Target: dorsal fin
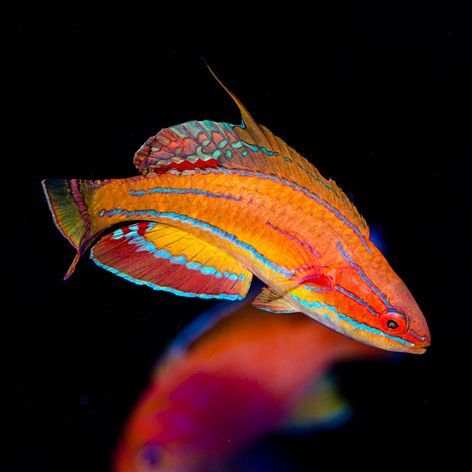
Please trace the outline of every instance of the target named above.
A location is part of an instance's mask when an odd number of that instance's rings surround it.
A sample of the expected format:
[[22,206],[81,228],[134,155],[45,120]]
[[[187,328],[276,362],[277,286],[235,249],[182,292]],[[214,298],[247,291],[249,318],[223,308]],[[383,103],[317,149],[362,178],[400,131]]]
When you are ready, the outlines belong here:
[[[302,186],[309,189],[312,183],[310,180],[318,181],[326,190],[330,190],[335,198],[335,200],[339,200],[352,214],[356,223],[365,231],[364,235],[369,236],[368,229],[366,222],[348,198],[336,184],[332,179],[327,180],[323,178],[316,168],[294,149],[285,143],[282,139],[275,135],[266,127],[257,123],[252,117],[244,105],[218,77],[208,64],[206,65],[214,78],[233,100],[239,108],[244,126],[239,127],[235,127],[235,131],[242,141],[248,143],[252,143],[260,149],[264,148],[271,153],[278,154],[283,157],[285,162],[290,162],[294,165],[290,171],[298,174],[296,179],[297,183],[302,183]],[[282,174],[285,169],[280,169]],[[333,199],[328,197],[329,200]]]
[[[233,100],[236,104],[241,114],[243,126],[240,127],[255,130],[261,129],[260,128],[256,121],[252,117],[246,108],[242,103],[230,89],[225,85],[208,64],[206,64],[207,67],[212,76]],[[262,135],[260,139],[265,139]]]
[[134,159],[137,168],[141,173],[186,172],[204,172],[211,168],[227,169],[228,171],[264,174],[271,178],[277,178],[289,185],[298,187],[340,214],[341,219],[347,220],[348,224],[356,227],[355,231],[368,239],[370,232],[365,221],[354,206],[333,180],[324,179],[316,168],[295,150],[265,127],[257,123],[242,103],[222,82],[209,67],[210,72],[237,105],[242,115],[242,125],[237,125],[207,121],[192,121],[161,130],[157,135],[150,138],[137,152]]

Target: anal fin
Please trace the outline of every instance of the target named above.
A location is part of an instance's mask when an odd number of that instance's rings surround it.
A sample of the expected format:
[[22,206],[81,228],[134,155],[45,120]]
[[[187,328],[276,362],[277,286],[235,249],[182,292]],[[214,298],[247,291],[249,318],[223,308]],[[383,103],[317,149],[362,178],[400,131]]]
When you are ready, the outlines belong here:
[[158,290],[167,291],[181,296],[233,300],[243,299],[248,291],[253,275],[237,261],[220,249],[189,233],[165,224],[149,222],[139,222],[118,229],[100,239],[91,252],[91,258],[99,266],[129,281]]

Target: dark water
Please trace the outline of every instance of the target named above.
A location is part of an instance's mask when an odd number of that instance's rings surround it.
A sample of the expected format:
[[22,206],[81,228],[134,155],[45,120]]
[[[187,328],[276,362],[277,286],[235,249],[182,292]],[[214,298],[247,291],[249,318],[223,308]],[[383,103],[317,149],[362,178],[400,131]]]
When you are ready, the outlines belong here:
[[12,19],[12,88],[4,91],[14,94],[15,152],[7,158],[13,166],[4,177],[12,186],[2,204],[15,220],[4,217],[4,253],[13,267],[14,290],[8,290],[4,299],[13,301],[3,313],[4,360],[10,373],[4,384],[14,397],[2,406],[12,417],[12,425],[4,425],[9,440],[0,458],[1,471],[108,471],[110,456],[130,408],[146,384],[152,364],[178,330],[211,304],[206,301],[180,298],[131,285],[84,260],[70,281],[61,281],[74,252],[54,228],[40,188],[41,179],[48,177],[107,178],[133,176],[132,155],[148,137],[164,127],[193,119],[239,122],[237,110],[210,78],[199,57],[204,55],[259,121],[311,159],[325,177],[333,177],[352,198],[369,223],[380,230],[389,260],[411,289],[431,325],[433,345],[425,356],[406,356],[392,363],[349,364],[336,368],[342,390],[354,407],[355,419],[341,429],[307,437],[273,438],[271,444],[295,470],[336,470],[349,467],[377,470],[381,467],[405,470],[424,469],[441,457],[459,461],[462,453],[458,428],[470,401],[466,386],[470,308],[468,253],[465,226],[470,207],[465,145],[460,141],[465,124],[461,109],[466,66],[465,25],[461,8],[450,3],[447,9],[438,2],[368,2],[334,3],[327,9],[289,2],[274,9],[239,3],[195,3],[139,8],[115,5],[109,9],[69,7],[20,7]]

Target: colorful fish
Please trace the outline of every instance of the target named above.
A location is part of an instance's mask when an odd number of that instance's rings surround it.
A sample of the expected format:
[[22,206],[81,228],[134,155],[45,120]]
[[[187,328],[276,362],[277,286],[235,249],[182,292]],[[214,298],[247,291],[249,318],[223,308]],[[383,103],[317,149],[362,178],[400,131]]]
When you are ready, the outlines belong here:
[[132,413],[116,452],[114,472],[195,472],[217,470],[234,456],[239,455],[250,445],[268,433],[278,430],[297,433],[327,424],[333,426],[343,419],[349,411],[346,404],[326,378],[326,372],[334,362],[356,358],[384,356],[385,352],[357,342],[328,329],[300,314],[287,317],[260,312],[248,304],[227,316],[235,304],[226,305],[202,316],[179,336],[157,367],[153,382],[145,391]]
[[141,175],[132,178],[97,181],[75,180],[45,180],[43,185],[56,226],[78,252],[65,278],[71,275],[81,255],[91,247],[91,258],[99,266],[131,282],[183,296],[235,300],[244,299],[254,274],[267,285],[253,303],[259,308],[278,313],[302,313],[339,332],[363,342],[388,350],[423,353],[431,341],[427,324],[411,293],[370,239],[367,224],[347,197],[333,181],[324,179],[313,165],[266,128],[257,124],[239,100],[221,84],[240,108],[243,120],[241,125],[203,121],[192,121],[164,129],[147,141],[135,155],[134,162]]

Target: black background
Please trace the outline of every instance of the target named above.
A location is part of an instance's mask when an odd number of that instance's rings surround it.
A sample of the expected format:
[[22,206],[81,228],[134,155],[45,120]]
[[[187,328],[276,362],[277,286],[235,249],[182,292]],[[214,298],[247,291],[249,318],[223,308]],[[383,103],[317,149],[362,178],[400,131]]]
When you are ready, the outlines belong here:
[[342,429],[316,436],[274,440],[300,470],[338,470],[347,468],[414,470],[432,466],[440,456],[454,462],[462,456],[459,428],[470,405],[470,391],[465,385],[470,312],[465,219],[470,216],[469,181],[462,136],[466,123],[461,112],[467,57],[464,11],[452,3],[373,1],[331,2],[325,7],[293,2],[278,6],[244,2],[179,2],[139,7],[133,3],[105,8],[35,6],[19,8],[12,18],[12,41],[7,46],[13,60],[7,75],[14,81],[5,94],[16,102],[8,121],[15,124],[15,144],[8,181],[13,184],[5,201],[15,223],[4,217],[4,252],[13,265],[14,289],[6,294],[6,327],[2,328],[7,368],[14,376],[5,382],[14,399],[3,404],[6,413],[14,412],[12,426],[4,426],[10,441],[0,458],[1,471],[107,471],[114,445],[131,406],[147,382],[154,361],[181,327],[211,303],[196,299],[185,299],[135,286],[100,270],[85,259],[69,282],[61,281],[74,252],[53,226],[39,183],[45,177],[108,178],[133,176],[132,155],[148,137],[164,127],[193,119],[239,122],[237,109],[210,77],[201,60],[203,55],[246,105],[254,117],[309,158],[325,176],[334,178],[384,239],[388,259],[413,292],[430,324],[434,344],[425,356],[406,356],[396,362],[338,367],[342,390],[355,407],[356,418]]

